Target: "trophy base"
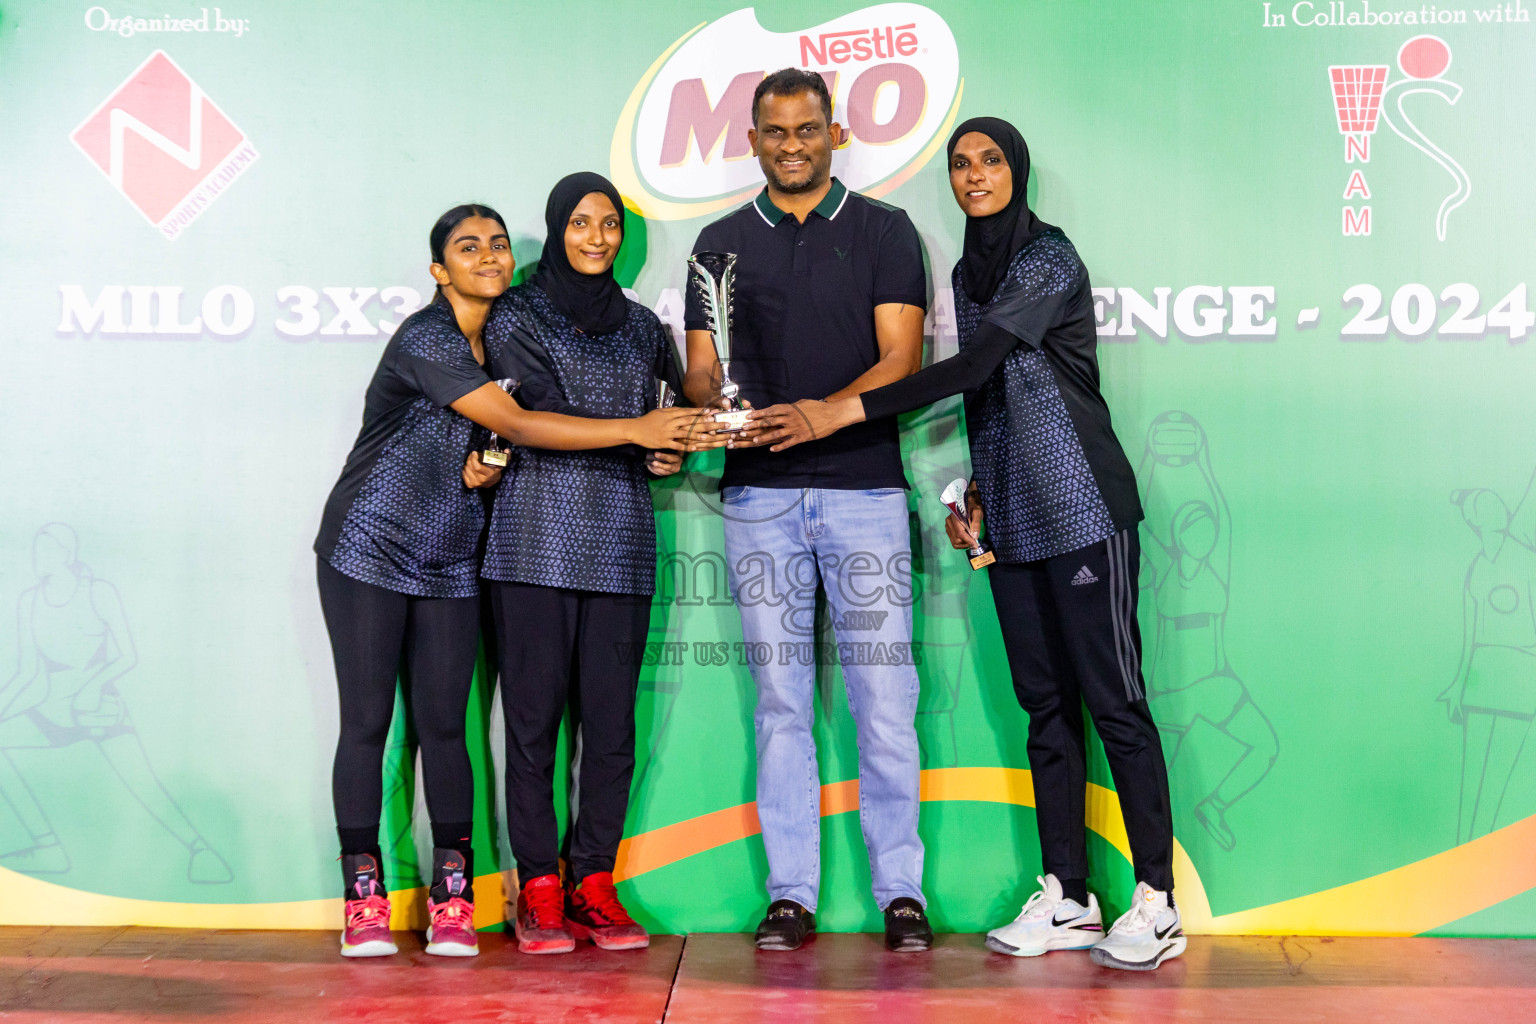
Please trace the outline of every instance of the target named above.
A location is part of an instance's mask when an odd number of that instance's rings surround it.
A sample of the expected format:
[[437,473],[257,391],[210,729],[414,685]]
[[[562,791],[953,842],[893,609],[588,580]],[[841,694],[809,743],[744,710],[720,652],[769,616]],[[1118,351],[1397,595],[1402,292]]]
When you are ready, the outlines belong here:
[[497,468],[505,468],[509,462],[509,453],[503,450],[495,449],[487,449],[480,452],[480,460],[484,465]]
[[743,430],[747,424],[750,413],[750,410],[740,409],[713,413],[713,419],[717,425],[716,432],[734,433]]
[[979,570],[996,562],[995,552],[987,550],[968,558],[973,570]]

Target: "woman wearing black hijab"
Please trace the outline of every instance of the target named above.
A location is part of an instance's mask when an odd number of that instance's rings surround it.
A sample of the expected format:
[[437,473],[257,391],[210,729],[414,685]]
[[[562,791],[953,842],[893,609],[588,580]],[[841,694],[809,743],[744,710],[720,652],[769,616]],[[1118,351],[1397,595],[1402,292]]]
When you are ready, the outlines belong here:
[[[988,933],[989,948],[1019,956],[1090,947],[1096,964],[1145,971],[1182,952],[1186,942],[1172,897],[1172,823],[1166,771],[1157,730],[1146,703],[1136,611],[1141,510],[1134,474],[1114,431],[1099,385],[1093,301],[1088,272],[1062,231],[1038,219],[1025,200],[1030,155],[1020,132],[1001,118],[974,118],[957,127],[948,144],[950,180],[957,202],[967,216],[963,252],[952,273],[960,353],[893,384],[833,403],[804,402],[759,412],[757,444],[783,448],[867,419],[898,414],[963,391],[974,477],[968,492],[969,525],[950,518],[945,525],[955,548],[970,547],[984,519],[997,559],[990,580],[1017,697],[1029,716],[1028,742],[1045,876],[1015,922]],[[1097,726],[1118,791],[1138,881],[1131,908],[1105,936],[1097,900],[1086,890],[1084,703]]]
[[[569,952],[580,937],[612,950],[644,947],[649,938],[616,898],[612,873],[626,813],[634,762],[635,702],[640,660],[632,655],[646,640],[656,567],[655,525],[647,476],[677,472],[681,459],[633,448],[577,453],[516,448],[496,493],[482,573],[490,583],[506,731],[506,798],[509,836],[521,883],[515,926],[520,950],[530,953]],[[629,417],[655,405],[658,378],[680,388],[670,335],[651,310],[626,298],[611,269],[623,239],[624,207],[616,188],[600,175],[581,172],[557,182],[546,206],[547,240],[535,275],[497,299],[485,329],[493,376],[520,381],[516,396],[527,408],[599,417]],[[558,875],[561,844],[553,800],[556,741],[567,706],[580,729],[579,803],[570,825],[567,888]]]

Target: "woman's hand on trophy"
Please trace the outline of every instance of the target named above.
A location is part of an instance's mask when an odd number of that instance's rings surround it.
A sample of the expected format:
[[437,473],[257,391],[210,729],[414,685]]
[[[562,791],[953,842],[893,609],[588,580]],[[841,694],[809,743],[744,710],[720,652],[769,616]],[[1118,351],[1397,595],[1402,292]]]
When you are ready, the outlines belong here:
[[725,445],[729,437],[716,432],[715,425],[709,410],[683,407],[673,407],[654,410],[632,421],[633,429],[629,441],[645,449],[689,452],[711,450]]
[[462,480],[467,489],[476,489],[494,487],[499,483],[502,477],[502,472],[500,468],[487,466],[482,461],[478,451],[474,451],[469,454],[462,472]]
[[945,529],[953,548],[968,550],[978,546],[983,516],[974,483],[966,493],[969,524],[963,523],[953,515],[945,516]]
[[794,403],[771,406],[754,416],[749,439],[753,446],[770,446],[770,450],[777,451],[829,435],[847,426],[864,421],[862,401],[856,396],[848,398],[825,401],[806,399]]
[[663,477],[673,475],[681,469],[683,461],[683,455],[677,452],[663,451],[650,451],[645,458],[645,467],[652,476]]

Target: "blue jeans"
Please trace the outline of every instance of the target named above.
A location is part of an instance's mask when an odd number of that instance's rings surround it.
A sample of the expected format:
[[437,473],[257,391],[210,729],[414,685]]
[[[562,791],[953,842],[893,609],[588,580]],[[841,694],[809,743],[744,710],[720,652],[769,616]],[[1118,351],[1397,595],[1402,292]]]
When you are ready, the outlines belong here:
[[[913,583],[906,498],[902,489],[854,490],[730,487],[723,490],[725,543],[732,594],[741,612],[743,636],[756,689],[757,805],[769,865],[768,890],[770,900],[790,899],[812,910],[817,906],[820,876],[820,782],[813,731],[816,664],[835,656],[841,665],[859,749],[860,821],[870,860],[874,897],[881,910],[899,896],[925,902],[921,888],[924,849],[918,834],[920,757],[914,721],[920,688],[912,645]],[[815,650],[815,610],[818,585],[825,591],[837,639],[835,651]]]

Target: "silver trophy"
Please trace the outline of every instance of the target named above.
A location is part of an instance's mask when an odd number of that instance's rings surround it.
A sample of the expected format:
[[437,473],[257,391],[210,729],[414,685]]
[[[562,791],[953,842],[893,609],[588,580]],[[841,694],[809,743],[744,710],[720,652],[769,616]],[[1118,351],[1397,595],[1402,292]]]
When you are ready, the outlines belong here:
[[[952,515],[969,530],[969,519],[966,498],[969,482],[964,478],[957,478],[944,488],[940,498]],[[974,571],[996,562],[995,553],[978,537],[975,546],[971,547],[968,552],[970,563]]]
[[665,380],[657,377],[655,381],[656,388],[655,392],[656,402],[655,408],[660,410],[676,406],[677,395],[671,385]]
[[720,432],[738,432],[744,428],[750,412],[740,406],[739,387],[730,377],[731,348],[732,339],[731,320],[736,254],[708,252],[701,252],[690,257],[688,261],[694,285],[701,295],[708,326],[721,368],[720,395],[726,407],[713,415]]
[[[501,440],[495,431],[491,431],[486,446],[480,453],[480,460],[485,465],[498,468],[504,468],[509,464],[510,449],[501,447]],[[492,382],[509,395],[517,388],[519,382],[515,379],[507,378]]]

